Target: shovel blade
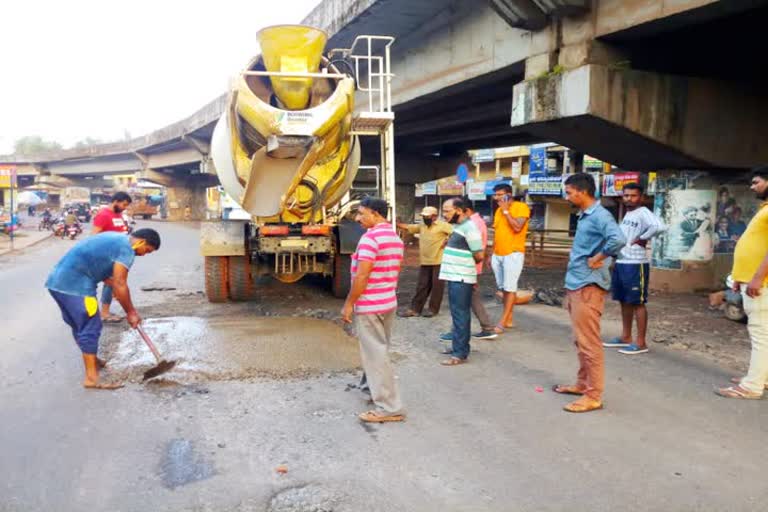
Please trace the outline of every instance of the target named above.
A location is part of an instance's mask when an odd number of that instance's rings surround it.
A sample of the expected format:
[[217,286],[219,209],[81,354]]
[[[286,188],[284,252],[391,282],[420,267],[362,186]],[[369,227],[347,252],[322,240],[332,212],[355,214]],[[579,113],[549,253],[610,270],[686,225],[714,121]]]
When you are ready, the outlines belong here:
[[143,377],[143,381],[153,378],[169,371],[176,365],[176,361],[171,361],[161,360],[155,367],[151,368],[145,372]]

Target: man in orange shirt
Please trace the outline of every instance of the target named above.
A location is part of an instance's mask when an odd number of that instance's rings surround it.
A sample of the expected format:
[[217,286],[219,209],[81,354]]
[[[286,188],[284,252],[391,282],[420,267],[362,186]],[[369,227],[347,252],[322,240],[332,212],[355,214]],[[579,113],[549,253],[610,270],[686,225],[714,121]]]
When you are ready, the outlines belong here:
[[491,263],[498,287],[503,293],[504,310],[497,331],[514,327],[513,314],[519,278],[523,268],[525,247],[530,211],[528,205],[523,202],[515,200],[512,194],[512,188],[507,184],[499,184],[494,187],[494,198],[498,205],[494,218],[494,250]]

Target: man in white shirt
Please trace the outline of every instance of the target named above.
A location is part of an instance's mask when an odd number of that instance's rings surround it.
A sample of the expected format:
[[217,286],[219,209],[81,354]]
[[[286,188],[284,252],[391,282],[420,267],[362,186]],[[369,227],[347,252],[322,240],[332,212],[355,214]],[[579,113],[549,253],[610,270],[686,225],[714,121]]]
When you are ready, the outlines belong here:
[[[623,187],[623,202],[627,210],[620,226],[627,244],[620,252],[613,270],[611,287],[613,299],[621,303],[623,329],[621,337],[617,337],[608,342],[603,343],[604,347],[620,348],[619,353],[630,355],[648,353],[646,337],[648,318],[645,305],[647,301],[650,265],[646,247],[651,238],[667,229],[662,220],[642,205],[643,197],[643,189],[638,183],[629,183]],[[637,324],[637,340],[632,342],[632,327],[633,317]]]

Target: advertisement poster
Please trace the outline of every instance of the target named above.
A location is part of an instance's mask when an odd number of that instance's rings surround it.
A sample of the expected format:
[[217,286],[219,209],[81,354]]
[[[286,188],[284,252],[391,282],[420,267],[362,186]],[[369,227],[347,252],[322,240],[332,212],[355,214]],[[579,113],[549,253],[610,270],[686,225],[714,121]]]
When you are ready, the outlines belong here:
[[716,192],[712,190],[673,190],[665,194],[666,199],[661,206],[662,218],[669,228],[664,237],[663,243],[654,243],[654,248],[661,245],[660,259],[670,261],[697,261],[701,262],[711,260],[717,240],[715,234]]
[[717,194],[717,200],[715,228],[715,236],[716,242],[714,252],[720,254],[728,254],[733,253],[736,244],[746,229],[748,223],[757,211],[759,207],[759,203],[754,194],[746,185],[728,185],[719,187]]
[[529,178],[528,191],[529,195],[539,195],[560,196],[562,192],[562,176],[555,176],[535,177],[533,176]]
[[629,183],[640,183],[640,172],[624,172],[622,173],[612,173],[603,175],[603,195],[609,197],[621,196],[623,187]]
[[522,166],[521,159],[520,161],[519,159],[512,162],[511,173],[512,178],[518,178],[521,176],[521,172]]
[[483,200],[487,199],[486,190],[486,181],[479,181],[477,182],[473,182],[467,183],[467,195],[470,200]]

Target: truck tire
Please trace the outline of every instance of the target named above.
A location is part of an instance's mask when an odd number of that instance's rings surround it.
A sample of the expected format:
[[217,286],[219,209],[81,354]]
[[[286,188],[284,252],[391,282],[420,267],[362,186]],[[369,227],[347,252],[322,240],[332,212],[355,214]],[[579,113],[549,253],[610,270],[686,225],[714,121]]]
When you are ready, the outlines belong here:
[[351,285],[351,270],[350,266],[351,260],[351,256],[347,254],[341,254],[337,253],[334,257],[334,266],[332,278],[331,279],[333,297],[340,298],[345,298],[349,293]]
[[230,256],[228,264],[229,286],[229,295],[232,300],[237,301],[247,301],[255,298],[255,284],[249,259],[244,256]]
[[205,256],[205,291],[209,302],[216,303],[226,302],[229,296],[228,285],[228,257],[222,256]]

